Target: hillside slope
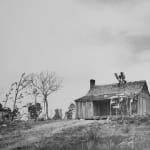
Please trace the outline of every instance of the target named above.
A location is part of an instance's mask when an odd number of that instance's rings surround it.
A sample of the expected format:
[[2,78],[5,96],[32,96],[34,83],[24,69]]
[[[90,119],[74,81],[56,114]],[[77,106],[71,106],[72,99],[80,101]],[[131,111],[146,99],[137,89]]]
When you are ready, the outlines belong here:
[[18,129],[6,134],[2,133],[0,140],[0,149],[3,150],[150,150],[150,125],[147,121],[147,123],[134,124],[136,123],[127,123],[121,124],[116,121],[109,122],[105,120],[106,121],[100,120],[73,120],[69,121],[52,121],[40,123],[36,123],[32,125],[30,129]]

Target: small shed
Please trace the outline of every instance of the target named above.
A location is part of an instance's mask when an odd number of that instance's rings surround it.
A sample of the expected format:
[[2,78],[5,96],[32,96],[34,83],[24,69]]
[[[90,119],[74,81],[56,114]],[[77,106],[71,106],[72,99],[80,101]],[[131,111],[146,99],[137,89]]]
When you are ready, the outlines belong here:
[[145,80],[139,81],[129,82],[125,83],[127,84],[121,85],[117,83],[104,85],[95,85],[95,80],[91,78],[90,83],[90,88],[87,94],[84,96],[75,100],[76,104],[76,118],[79,119],[94,119],[100,117],[106,117],[120,115],[134,115],[132,114],[144,115],[148,113],[150,113],[150,96],[147,84]]

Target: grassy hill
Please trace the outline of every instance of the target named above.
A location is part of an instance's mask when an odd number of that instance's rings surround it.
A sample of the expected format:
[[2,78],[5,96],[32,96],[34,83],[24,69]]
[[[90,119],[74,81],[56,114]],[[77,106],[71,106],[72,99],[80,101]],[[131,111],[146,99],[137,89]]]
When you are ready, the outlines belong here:
[[48,121],[32,123],[19,122],[12,124],[7,124],[7,126],[1,126],[0,131],[0,149],[3,150],[150,150],[150,125],[149,121],[135,122],[132,121],[124,123],[117,121],[113,121],[109,122],[105,120],[72,120],[70,121]]

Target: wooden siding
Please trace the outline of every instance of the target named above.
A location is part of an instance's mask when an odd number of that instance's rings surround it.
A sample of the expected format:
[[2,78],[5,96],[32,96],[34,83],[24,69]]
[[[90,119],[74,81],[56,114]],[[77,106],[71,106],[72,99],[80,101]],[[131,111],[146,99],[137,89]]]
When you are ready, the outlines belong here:
[[79,119],[92,119],[93,115],[93,102],[89,101],[88,102],[86,101],[82,102],[84,101],[80,102],[76,102],[77,109],[76,114],[76,118]]
[[144,86],[141,92],[138,97],[138,113],[139,115],[143,115],[147,113],[150,113],[150,96],[148,92],[148,90],[146,86]]
[[149,99],[145,93],[141,93],[139,96],[138,103],[138,113],[139,115],[143,115],[147,113],[150,113],[150,97]]

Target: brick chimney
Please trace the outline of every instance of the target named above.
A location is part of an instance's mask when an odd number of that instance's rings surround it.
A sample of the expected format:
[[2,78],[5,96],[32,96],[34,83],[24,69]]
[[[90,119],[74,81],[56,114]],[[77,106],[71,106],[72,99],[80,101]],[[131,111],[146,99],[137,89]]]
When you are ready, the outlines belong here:
[[90,89],[94,88],[95,86],[95,81],[96,80],[92,79],[90,81]]

